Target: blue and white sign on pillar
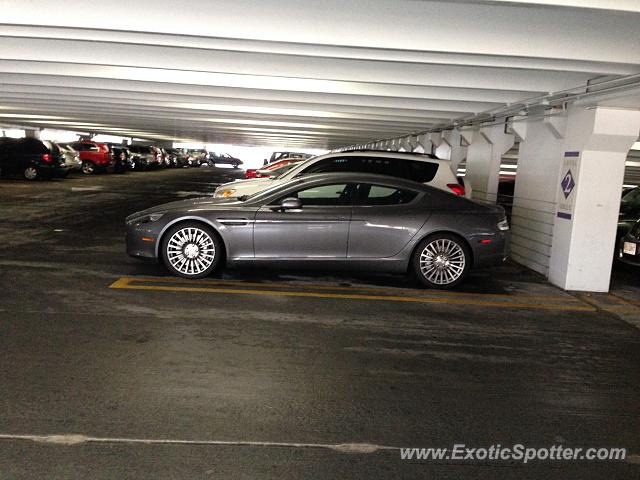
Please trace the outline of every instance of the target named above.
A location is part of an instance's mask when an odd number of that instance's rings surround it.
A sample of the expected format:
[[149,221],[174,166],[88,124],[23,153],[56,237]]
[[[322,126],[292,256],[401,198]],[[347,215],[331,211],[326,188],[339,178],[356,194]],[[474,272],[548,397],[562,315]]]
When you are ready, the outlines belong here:
[[561,174],[561,180],[559,186],[561,194],[558,197],[558,206],[557,217],[564,219],[571,220],[573,216],[575,193],[574,191],[577,184],[577,174],[579,170],[579,161],[580,153],[576,151],[569,151],[564,153],[564,159]]

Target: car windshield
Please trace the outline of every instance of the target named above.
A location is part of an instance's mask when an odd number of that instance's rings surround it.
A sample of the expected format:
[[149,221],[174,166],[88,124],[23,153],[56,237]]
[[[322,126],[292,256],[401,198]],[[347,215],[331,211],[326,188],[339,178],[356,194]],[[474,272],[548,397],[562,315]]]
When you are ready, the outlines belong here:
[[278,190],[282,189],[284,185],[287,185],[294,182],[278,182],[277,184],[272,186],[269,188],[253,193],[254,194],[245,195],[238,197],[238,200],[242,202],[251,201],[259,201],[260,199],[268,197]]
[[621,210],[625,212],[634,212],[640,209],[640,188],[635,188],[627,193],[622,199],[621,204]]

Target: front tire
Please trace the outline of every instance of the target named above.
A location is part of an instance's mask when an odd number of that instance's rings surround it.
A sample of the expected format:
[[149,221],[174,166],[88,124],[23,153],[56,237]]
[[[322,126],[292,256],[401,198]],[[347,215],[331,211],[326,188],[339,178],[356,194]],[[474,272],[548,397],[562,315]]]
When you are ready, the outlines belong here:
[[175,275],[185,278],[196,279],[207,277],[220,265],[223,254],[223,247],[221,241],[211,228],[197,222],[183,222],[175,225],[168,230],[162,240],[161,248],[163,261],[169,271]]
[[26,180],[33,181],[34,181],[40,178],[40,172],[39,170],[36,166],[30,165],[23,170],[23,176]]
[[91,175],[95,173],[96,173],[96,167],[94,163],[90,161],[84,161],[83,160],[82,165],[81,169],[84,175]]
[[456,235],[443,233],[430,236],[420,242],[413,255],[412,264],[414,275],[424,285],[431,288],[442,289],[452,288],[461,283],[466,276],[471,265],[471,254],[467,243]]

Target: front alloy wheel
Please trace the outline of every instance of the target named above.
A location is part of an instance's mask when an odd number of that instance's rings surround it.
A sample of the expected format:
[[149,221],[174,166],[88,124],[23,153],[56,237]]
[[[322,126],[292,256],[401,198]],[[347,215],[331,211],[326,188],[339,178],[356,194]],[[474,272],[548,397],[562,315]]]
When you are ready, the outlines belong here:
[[418,279],[427,286],[441,289],[450,288],[460,283],[466,275],[470,266],[470,255],[468,247],[461,239],[454,235],[444,234],[437,234],[422,241],[416,250],[413,260],[414,271]]
[[94,173],[95,171],[95,166],[93,162],[87,161],[83,161],[82,165],[82,169],[81,167],[83,173],[89,175]]
[[214,271],[220,262],[222,247],[218,238],[211,229],[201,224],[193,222],[179,224],[171,228],[163,238],[162,249],[164,262],[169,270],[176,275],[187,278],[204,278]]

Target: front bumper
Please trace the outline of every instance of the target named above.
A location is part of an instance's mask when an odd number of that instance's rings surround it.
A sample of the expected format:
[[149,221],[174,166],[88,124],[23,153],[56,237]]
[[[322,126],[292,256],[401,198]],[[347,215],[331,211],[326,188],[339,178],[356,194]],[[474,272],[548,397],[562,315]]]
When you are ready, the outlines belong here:
[[154,222],[146,223],[126,222],[125,241],[128,255],[135,258],[146,259],[152,260],[157,259],[156,250],[157,241],[161,231],[161,227]]

